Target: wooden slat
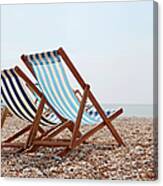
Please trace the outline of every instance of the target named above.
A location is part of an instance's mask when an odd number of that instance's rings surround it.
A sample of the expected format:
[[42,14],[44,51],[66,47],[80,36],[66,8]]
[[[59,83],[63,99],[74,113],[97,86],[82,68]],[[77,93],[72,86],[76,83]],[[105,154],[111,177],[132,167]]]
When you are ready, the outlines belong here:
[[47,136],[42,139],[49,139],[57,135],[70,125],[72,123],[70,121],[66,121],[63,125],[58,128],[47,135],[45,135]]
[[40,136],[35,139],[40,140],[45,137],[50,133],[55,130],[60,126],[63,124],[59,124],[57,125],[52,127],[48,130],[45,132]]
[[6,146],[6,148],[11,147],[17,148],[24,147],[24,143],[2,143],[1,146],[1,148],[5,148]]
[[75,143],[75,139],[76,140],[79,129],[81,122],[84,109],[85,105],[89,92],[89,87],[90,89],[89,85],[85,85],[87,86],[85,87],[83,96],[82,100],[80,104],[80,106],[77,117],[76,121],[74,125],[73,134],[72,132],[72,137],[70,145],[70,148],[74,148],[73,147]]
[[112,114],[107,118],[107,121],[111,121],[110,122],[117,118],[117,117],[123,113],[123,109],[121,108],[119,109]]
[[21,58],[24,63],[32,74],[35,78],[36,78],[35,74],[31,65],[28,61],[28,60],[27,56],[23,55],[22,54]]
[[79,83],[84,90],[86,85],[86,84],[80,75],[71,61],[68,56],[63,49],[64,48],[59,48],[57,51],[57,52],[62,58],[72,73]]
[[42,95],[41,101],[39,105],[38,109],[36,113],[35,119],[34,119],[30,133],[28,139],[27,138],[26,148],[32,145],[34,139],[35,139],[39,126],[40,121],[42,114],[45,102],[45,99]]
[[26,132],[29,131],[30,127],[31,129],[31,125],[29,125],[19,131],[15,134],[4,141],[4,143],[8,143],[14,140],[22,135]]
[[71,141],[59,141],[55,140],[51,141],[47,140],[40,141],[36,140],[32,143],[35,145],[41,146],[56,147],[65,146],[69,146],[70,142]]

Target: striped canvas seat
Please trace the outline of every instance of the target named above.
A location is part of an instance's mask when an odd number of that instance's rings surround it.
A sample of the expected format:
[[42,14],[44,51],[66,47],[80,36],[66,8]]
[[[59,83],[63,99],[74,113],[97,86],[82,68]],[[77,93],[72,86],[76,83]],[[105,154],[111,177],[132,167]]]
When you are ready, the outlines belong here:
[[[74,122],[76,121],[77,116],[80,105],[80,103],[76,97],[71,87],[65,72],[64,67],[59,56],[56,51],[51,51],[53,52],[47,52],[36,54],[28,55],[27,57],[33,68],[35,74],[37,78],[39,84],[42,90],[42,92],[50,104],[65,118]],[[88,113],[89,112],[84,112],[83,115],[82,120],[82,124],[93,124],[101,122],[101,118]],[[110,114],[109,111],[108,114]]]
[[[97,117],[99,121],[100,117],[100,116],[96,109],[92,106],[87,110],[86,108],[86,112],[92,117],[97,119]],[[40,97],[38,97],[38,95],[34,92],[32,91],[33,96],[35,100],[35,104],[39,105]],[[110,109],[106,109],[105,112],[106,116],[108,116],[115,111],[113,110],[111,111]],[[40,87],[38,83],[36,84],[35,84],[40,91]],[[48,110],[49,108],[49,107],[45,105],[45,108],[43,109]],[[89,104],[88,106],[90,106]]]
[[[5,103],[11,112],[13,113],[20,118],[27,121],[32,122],[34,120],[38,106],[34,103],[34,99],[32,97],[30,93],[30,91],[22,80],[17,74],[14,69],[10,69],[8,70],[3,70],[1,74],[1,92],[2,98]],[[61,122],[59,120],[54,113],[52,114],[51,114],[47,117],[42,116],[41,119],[40,123],[44,125],[54,125]]]

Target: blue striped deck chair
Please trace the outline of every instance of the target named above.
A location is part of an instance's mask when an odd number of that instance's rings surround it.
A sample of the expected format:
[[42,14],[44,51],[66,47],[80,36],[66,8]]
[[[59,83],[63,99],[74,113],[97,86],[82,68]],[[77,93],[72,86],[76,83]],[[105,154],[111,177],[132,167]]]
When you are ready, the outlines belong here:
[[[119,145],[125,145],[122,139],[112,124],[111,121],[118,117],[123,111],[122,107],[107,117],[105,112],[97,101],[90,89],[90,85],[86,84],[65,52],[61,47],[60,49],[48,52],[37,53],[28,55],[22,55],[21,58],[32,70],[37,80],[45,99],[46,99],[51,106],[56,109],[58,113],[59,113],[65,118],[67,122],[73,123],[74,127],[73,126],[72,138],[68,141],[62,145],[66,147],[60,155],[66,155],[70,150],[74,148],[86,140],[96,132],[105,126],[107,126],[110,131],[114,137],[117,141]],[[74,93],[72,89],[69,81],[65,71],[63,63],[65,63],[83,89],[83,96],[81,102],[79,102]],[[87,99],[91,101],[98,113],[99,117],[95,117],[90,114],[84,110]],[[80,124],[86,125],[87,124],[91,125],[95,125],[95,127],[89,131],[85,134],[84,134],[79,137],[77,135],[80,130]],[[37,145],[41,145],[40,141],[35,140],[35,135],[30,141]],[[51,141],[45,141],[43,145],[52,146],[55,144]]]
[[[35,104],[36,95],[32,97],[32,93],[30,89],[25,85],[25,83],[16,72],[14,68],[13,69],[3,70],[1,73],[1,97],[6,107],[5,112],[2,116],[1,123],[1,127],[2,127],[5,120],[6,114],[7,116],[7,111],[9,111],[13,114],[19,118],[28,122],[28,124],[32,124],[34,120],[38,109],[38,104]],[[44,113],[45,110],[46,112],[46,107],[44,111],[43,109],[43,113],[39,121],[42,126],[55,126],[54,128],[58,125],[60,125],[61,121],[55,114],[56,113],[49,113],[51,114],[45,116]],[[27,126],[3,142],[2,143],[2,147],[22,147],[23,143],[17,144],[19,143],[10,143],[17,138],[21,135],[30,130],[30,129],[32,125],[27,125]],[[41,134],[45,134],[43,129],[40,125],[38,129]],[[38,102],[41,100],[39,96],[37,96]]]

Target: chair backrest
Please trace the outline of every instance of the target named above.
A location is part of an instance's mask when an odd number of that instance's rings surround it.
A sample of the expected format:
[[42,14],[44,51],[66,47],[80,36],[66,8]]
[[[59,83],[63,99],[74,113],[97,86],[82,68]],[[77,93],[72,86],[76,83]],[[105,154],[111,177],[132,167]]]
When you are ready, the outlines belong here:
[[[38,82],[42,90],[42,92],[50,104],[65,118],[69,120],[76,121],[76,119],[80,105],[80,104],[73,91],[71,87],[68,79],[63,65],[59,55],[58,56],[57,51],[53,51],[49,52],[46,52],[28,55],[26,56],[28,60],[31,64],[35,74]],[[93,124],[99,122],[99,119],[90,116],[88,113],[84,112],[83,114],[82,121],[83,124]]]
[[[36,114],[37,108],[38,106],[35,105],[34,100],[31,96],[29,92],[30,90],[26,87],[25,83],[18,75],[14,69],[9,69],[7,70],[3,70],[1,73],[1,92],[3,101],[5,102],[10,111],[20,118],[27,121],[33,122],[34,119]],[[46,125],[53,125],[61,121],[58,120],[54,114],[52,115],[50,115],[46,118],[42,116],[40,123]]]

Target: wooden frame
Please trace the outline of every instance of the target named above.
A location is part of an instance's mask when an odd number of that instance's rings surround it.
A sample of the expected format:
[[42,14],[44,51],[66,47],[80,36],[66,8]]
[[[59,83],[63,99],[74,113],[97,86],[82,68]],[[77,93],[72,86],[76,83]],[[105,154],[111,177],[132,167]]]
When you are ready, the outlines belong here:
[[[86,84],[69,58],[65,52],[62,48],[57,49],[57,53],[61,56],[63,60],[74,76],[83,89],[84,91],[81,102],[80,101],[80,106],[77,117],[76,121],[74,124],[72,121],[68,121],[57,113],[53,107],[47,101],[44,97],[43,97],[41,92],[36,91],[36,88],[34,87],[29,79],[23,73],[18,67],[15,68],[17,72],[40,97],[42,96],[42,100],[40,104],[39,109],[34,122],[30,134],[29,139],[27,142],[27,147],[34,146],[33,150],[37,146],[47,146],[52,147],[61,146],[66,148],[58,155],[62,156],[66,155],[69,151],[82,143],[95,133],[101,129],[105,126],[108,128],[120,146],[121,145],[125,145],[122,139],[114,127],[111,122],[121,114],[123,113],[123,109],[122,108],[117,111],[110,116],[108,118],[105,114],[105,113],[98,102],[93,94],[90,89],[90,86]],[[46,103],[62,120],[64,124],[57,129],[59,130],[53,131],[54,136],[55,135],[63,131],[69,125],[71,126],[72,136],[71,140],[61,139],[63,140],[51,140],[51,137],[53,137],[53,135],[49,134],[44,137],[43,137],[40,142],[36,137],[36,133],[38,129],[40,117],[41,113],[43,109],[43,105]],[[89,98],[103,120],[103,121],[85,134],[81,136],[80,129],[81,121],[84,110],[86,103],[87,98]],[[21,58],[24,63],[30,71],[34,76],[35,78],[35,75],[31,65],[28,60],[27,56],[23,55],[22,54]]]
[[[50,138],[55,136],[60,132],[61,132],[66,128],[68,128],[70,132],[72,132],[74,127],[73,123],[69,121],[68,121],[64,118],[50,105],[44,97],[43,95],[31,80],[24,74],[20,68],[16,66],[15,69],[15,70],[20,77],[26,81],[26,82],[35,93],[41,98],[41,102],[40,103],[34,120],[32,126],[29,130],[30,130],[30,135],[29,133],[28,139],[25,145],[24,144],[24,149],[27,151],[33,151],[37,149],[39,147],[35,147],[36,145],[38,146],[38,144],[33,141],[36,140],[40,140],[39,144],[40,144],[42,140],[42,144],[49,146],[49,143],[52,144],[50,141],[48,144],[47,140],[50,140]],[[56,115],[62,122],[62,123],[55,126],[50,129],[42,134],[41,136],[37,138],[37,131],[40,130],[40,126],[39,125],[41,117],[43,110],[44,104],[47,104],[53,111]],[[59,142],[55,140],[56,144],[53,144],[53,146],[57,146],[61,145],[65,146],[64,143]],[[7,144],[3,144],[2,147],[9,147],[9,146],[8,142]],[[79,137],[81,136],[80,132],[78,132],[77,136]],[[12,143],[11,146],[13,146],[14,145]],[[14,146],[15,147],[16,147],[16,143]],[[20,146],[18,143],[18,147]],[[67,123],[67,121],[68,122],[68,126]],[[66,141],[64,140],[63,140],[64,142]],[[45,141],[46,139],[46,143]],[[66,143],[67,145],[67,142]]]

